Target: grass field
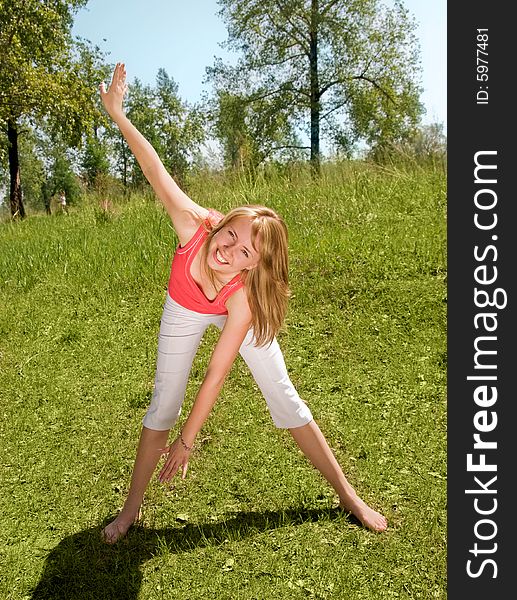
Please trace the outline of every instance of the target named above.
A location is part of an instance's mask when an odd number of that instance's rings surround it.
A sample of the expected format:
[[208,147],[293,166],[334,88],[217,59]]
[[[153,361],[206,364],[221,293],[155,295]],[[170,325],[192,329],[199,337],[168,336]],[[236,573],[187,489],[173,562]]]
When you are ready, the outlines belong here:
[[[244,203],[265,203],[280,211],[289,226],[292,297],[285,330],[279,336],[292,381],[309,406],[348,477],[361,496],[388,517],[389,529],[385,534],[370,533],[337,509],[337,496],[300,453],[288,433],[275,429],[259,392],[241,359],[237,360],[213,412],[202,431],[186,479],[166,488],[153,479],[146,498],[142,523],[114,548],[99,542],[100,528],[115,516],[125,497],[142,419],[152,391],[159,322],[176,238],[166,214],[151,197],[111,198],[106,208],[92,195],[64,216],[31,216],[23,222],[0,224],[0,390],[2,417],[0,427],[0,599],[202,599],[255,600],[306,599],[361,600],[446,598],[446,183],[444,170],[413,167],[384,168],[353,164],[328,168],[318,183],[303,173],[247,179],[196,178],[188,191],[198,203],[224,211]],[[186,417],[217,335],[209,329],[195,362],[179,427]]]

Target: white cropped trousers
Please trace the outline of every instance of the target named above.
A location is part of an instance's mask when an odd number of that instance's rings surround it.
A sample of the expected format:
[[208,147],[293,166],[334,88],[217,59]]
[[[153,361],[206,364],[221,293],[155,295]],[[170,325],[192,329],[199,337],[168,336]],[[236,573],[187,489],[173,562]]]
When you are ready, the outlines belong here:
[[[170,430],[179,417],[193,360],[205,331],[211,323],[222,329],[226,320],[226,315],[211,315],[201,314],[182,307],[167,294],[160,326],[157,363],[153,395],[150,405],[143,419],[143,425],[147,428],[155,430]],[[254,345],[253,331],[250,329],[239,351],[250,370],[265,399],[275,426],[279,428],[297,428],[312,421],[312,415],[308,407],[300,398],[289,378],[281,350],[276,339],[268,346],[258,347]]]

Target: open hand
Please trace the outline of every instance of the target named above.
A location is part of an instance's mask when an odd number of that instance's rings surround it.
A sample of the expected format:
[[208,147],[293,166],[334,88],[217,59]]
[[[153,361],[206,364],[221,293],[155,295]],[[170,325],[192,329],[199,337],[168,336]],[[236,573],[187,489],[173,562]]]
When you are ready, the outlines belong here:
[[118,115],[123,113],[122,106],[124,96],[128,88],[126,81],[126,72],[124,63],[117,63],[113,73],[112,80],[107,92],[104,81],[100,84],[99,89],[102,102],[109,115],[114,119]]
[[178,437],[171,445],[161,450],[162,453],[168,455],[168,457],[158,476],[160,482],[169,481],[177,472],[181,467],[182,475],[182,479],[185,479],[187,471],[189,458],[190,458],[190,451],[185,449]]

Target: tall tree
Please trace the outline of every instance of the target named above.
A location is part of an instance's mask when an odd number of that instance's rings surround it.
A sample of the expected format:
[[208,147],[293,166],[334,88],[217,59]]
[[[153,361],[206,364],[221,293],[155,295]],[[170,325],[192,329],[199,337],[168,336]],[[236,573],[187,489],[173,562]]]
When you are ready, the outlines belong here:
[[94,94],[93,100],[94,108],[90,125],[83,136],[80,161],[83,176],[89,186],[93,186],[109,172],[109,151],[105,142],[103,133],[106,127],[112,126],[102,106],[100,96],[97,92],[99,82],[106,80],[114,68],[105,62],[105,56],[97,46],[93,47],[80,38],[75,41],[75,45],[78,62],[78,74],[81,80]]
[[[163,68],[158,70],[155,87],[144,85],[136,78],[128,87],[128,92],[125,104],[128,117],[154,147],[166,167],[179,183],[183,184],[192,160],[205,138],[201,112],[195,107],[191,107],[181,99],[178,93],[178,86]],[[115,141],[116,167],[121,175],[125,185],[130,182],[134,185],[141,185],[146,180],[118,130],[109,129],[109,133]]]
[[195,107],[190,106],[180,98],[178,85],[162,67],[157,73],[155,93],[156,97],[156,122],[164,164],[180,184],[185,184],[185,178],[193,158],[203,142],[205,135],[201,112]]
[[82,133],[91,125],[95,111],[93,101],[97,89],[92,89],[81,79],[81,65],[71,32],[74,12],[86,4],[88,0],[0,0],[0,128],[7,135],[10,179],[10,203],[12,216],[25,217],[20,178],[19,147],[19,135],[25,123],[38,119],[45,119],[49,125],[60,131],[70,144],[75,145],[80,143]]
[[218,93],[224,91],[246,97],[249,103],[276,98],[269,105],[271,110],[285,112],[294,127],[303,123],[310,138],[310,158],[315,171],[319,171],[322,133],[328,133],[347,147],[355,140],[363,140],[371,145],[381,145],[404,135],[418,122],[422,109],[419,99],[418,76],[418,50],[414,33],[415,25],[400,1],[395,0],[391,9],[376,0],[219,0],[220,14],[227,25],[229,36],[225,46],[241,55],[236,67],[225,65],[220,61],[207,71]]
[[[20,171],[23,175],[23,200],[24,206],[29,206],[37,210],[44,208],[47,214],[51,214],[51,200],[59,191],[65,191],[67,202],[72,203],[79,197],[81,190],[78,177],[74,171],[74,166],[77,162],[76,154],[68,145],[57,132],[47,131],[43,122],[39,122],[35,127],[24,125],[23,134],[19,138],[19,153]],[[8,181],[7,169],[3,166],[8,164],[5,159],[0,165],[0,185],[4,180]]]
[[[79,177],[74,173],[73,166],[74,158],[72,150],[68,148],[68,144],[58,135],[50,137],[39,130],[39,148],[45,164],[44,178],[41,184],[40,198],[48,215],[51,214],[51,199],[61,192],[65,193],[67,203],[72,204],[76,201],[80,194]],[[24,170],[24,192],[26,178]]]
[[[163,160],[161,153],[158,128],[156,126],[156,111],[154,105],[154,91],[150,85],[143,85],[139,79],[135,78],[134,82],[128,85],[128,89],[126,101],[127,111],[128,117],[155,149]],[[131,184],[138,186],[145,182],[145,178],[133,154],[128,151],[128,147],[121,134],[117,129],[115,134],[121,138],[121,144],[119,148],[121,152],[121,157],[124,157],[124,168],[127,169],[125,177],[126,182],[129,173]]]
[[39,207],[41,204],[42,196],[41,192],[43,183],[45,180],[45,165],[40,152],[38,134],[28,126],[26,131],[20,139],[19,149],[20,151],[20,169],[23,173],[24,199],[24,203],[34,207]]
[[306,146],[302,146],[298,139],[286,113],[281,105],[274,107],[273,103],[283,100],[280,95],[274,98],[263,98],[250,102],[247,96],[240,96],[235,93],[219,90],[215,98],[210,104],[208,114],[216,136],[222,143],[224,163],[234,168],[247,168],[253,170],[266,159],[281,152],[285,155],[295,149],[310,149]]

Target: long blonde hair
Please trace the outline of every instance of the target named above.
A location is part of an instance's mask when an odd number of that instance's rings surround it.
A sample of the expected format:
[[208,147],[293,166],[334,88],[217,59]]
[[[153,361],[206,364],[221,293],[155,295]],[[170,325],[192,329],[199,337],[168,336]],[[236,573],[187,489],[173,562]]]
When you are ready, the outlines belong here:
[[245,217],[251,220],[251,242],[254,248],[260,247],[258,264],[253,268],[242,271],[241,278],[244,284],[252,316],[252,323],[256,344],[260,346],[271,343],[283,324],[286,314],[289,295],[288,278],[288,234],[286,225],[280,216],[273,210],[267,207],[256,205],[248,205],[232,209],[217,225],[210,230],[204,245],[203,263],[206,264],[210,242],[219,231],[234,219]]

